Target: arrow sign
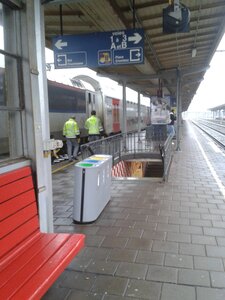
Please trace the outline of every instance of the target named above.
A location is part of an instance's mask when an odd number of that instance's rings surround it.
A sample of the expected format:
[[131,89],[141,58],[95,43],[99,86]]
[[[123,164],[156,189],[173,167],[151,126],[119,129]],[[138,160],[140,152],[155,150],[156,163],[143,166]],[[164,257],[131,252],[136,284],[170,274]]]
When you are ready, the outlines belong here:
[[57,40],[57,42],[55,43],[55,47],[60,50],[62,50],[62,47],[67,47],[67,42],[62,42],[62,39],[61,39]]
[[135,35],[133,36],[128,37],[128,41],[132,42],[133,40],[134,44],[135,44],[139,43],[142,39],[142,36],[138,33],[137,32],[133,34]]

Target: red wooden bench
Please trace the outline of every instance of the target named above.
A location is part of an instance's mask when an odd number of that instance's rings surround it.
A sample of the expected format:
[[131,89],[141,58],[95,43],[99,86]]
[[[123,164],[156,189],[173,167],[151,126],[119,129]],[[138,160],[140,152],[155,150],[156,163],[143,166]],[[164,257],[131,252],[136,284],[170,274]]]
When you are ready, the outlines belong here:
[[52,233],[41,233],[39,227],[39,221],[36,200],[31,171],[30,167],[25,167],[6,173],[0,175],[0,299],[16,299],[20,300],[31,299],[40,299],[66,267],[77,253],[81,250],[84,245],[84,235],[80,234]]

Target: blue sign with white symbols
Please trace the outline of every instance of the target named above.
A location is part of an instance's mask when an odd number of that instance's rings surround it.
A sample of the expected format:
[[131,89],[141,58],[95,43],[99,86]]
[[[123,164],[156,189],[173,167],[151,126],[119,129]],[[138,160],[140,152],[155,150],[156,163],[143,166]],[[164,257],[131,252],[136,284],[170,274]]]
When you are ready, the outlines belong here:
[[81,35],[75,35],[57,36],[52,39],[53,45],[55,68],[65,68],[88,67],[96,67],[115,66],[127,64],[144,64],[144,56],[143,52],[144,48],[144,33],[143,29],[133,29],[131,30],[121,30],[117,31],[103,32]]

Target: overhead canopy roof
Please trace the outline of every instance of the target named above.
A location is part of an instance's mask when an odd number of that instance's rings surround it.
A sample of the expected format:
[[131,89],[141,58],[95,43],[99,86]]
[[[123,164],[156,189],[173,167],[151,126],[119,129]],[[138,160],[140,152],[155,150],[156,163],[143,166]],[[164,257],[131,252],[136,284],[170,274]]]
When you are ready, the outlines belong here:
[[209,108],[210,111],[214,111],[223,110],[225,109],[225,105],[223,105],[225,104],[221,105],[211,108]]
[[[99,68],[93,69],[98,73],[102,74],[117,81],[126,80],[128,86],[145,94],[152,95],[156,95],[160,85],[162,85],[164,95],[176,95],[177,81],[177,70],[179,70],[181,77],[181,93],[182,111],[187,110],[190,103],[199,86],[208,67],[212,57],[224,33],[225,21],[225,0],[183,0],[182,2],[190,11],[190,31],[185,33],[177,33],[167,34],[163,33],[163,9],[169,6],[169,0],[71,0],[41,0],[45,7],[45,30],[47,46],[52,48],[51,41],[52,37],[59,35],[63,32],[63,35],[71,35],[127,29],[138,28],[143,28],[145,36],[145,46],[144,51],[145,63],[141,65],[128,65]],[[60,3],[62,15],[60,19]],[[161,82],[159,85],[159,77]]]

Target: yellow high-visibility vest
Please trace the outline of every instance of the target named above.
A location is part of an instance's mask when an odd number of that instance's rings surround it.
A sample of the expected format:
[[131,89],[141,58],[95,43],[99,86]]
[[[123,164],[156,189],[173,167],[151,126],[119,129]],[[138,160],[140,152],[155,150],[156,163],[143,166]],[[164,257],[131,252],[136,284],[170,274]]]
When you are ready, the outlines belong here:
[[101,122],[99,118],[93,115],[91,117],[87,119],[85,123],[85,127],[88,131],[89,136],[90,135],[95,134],[100,134],[100,131],[103,131],[103,128]]
[[68,138],[75,138],[78,134],[79,136],[80,132],[77,122],[72,118],[69,119],[69,120],[65,122],[63,129],[63,135],[67,137]]

